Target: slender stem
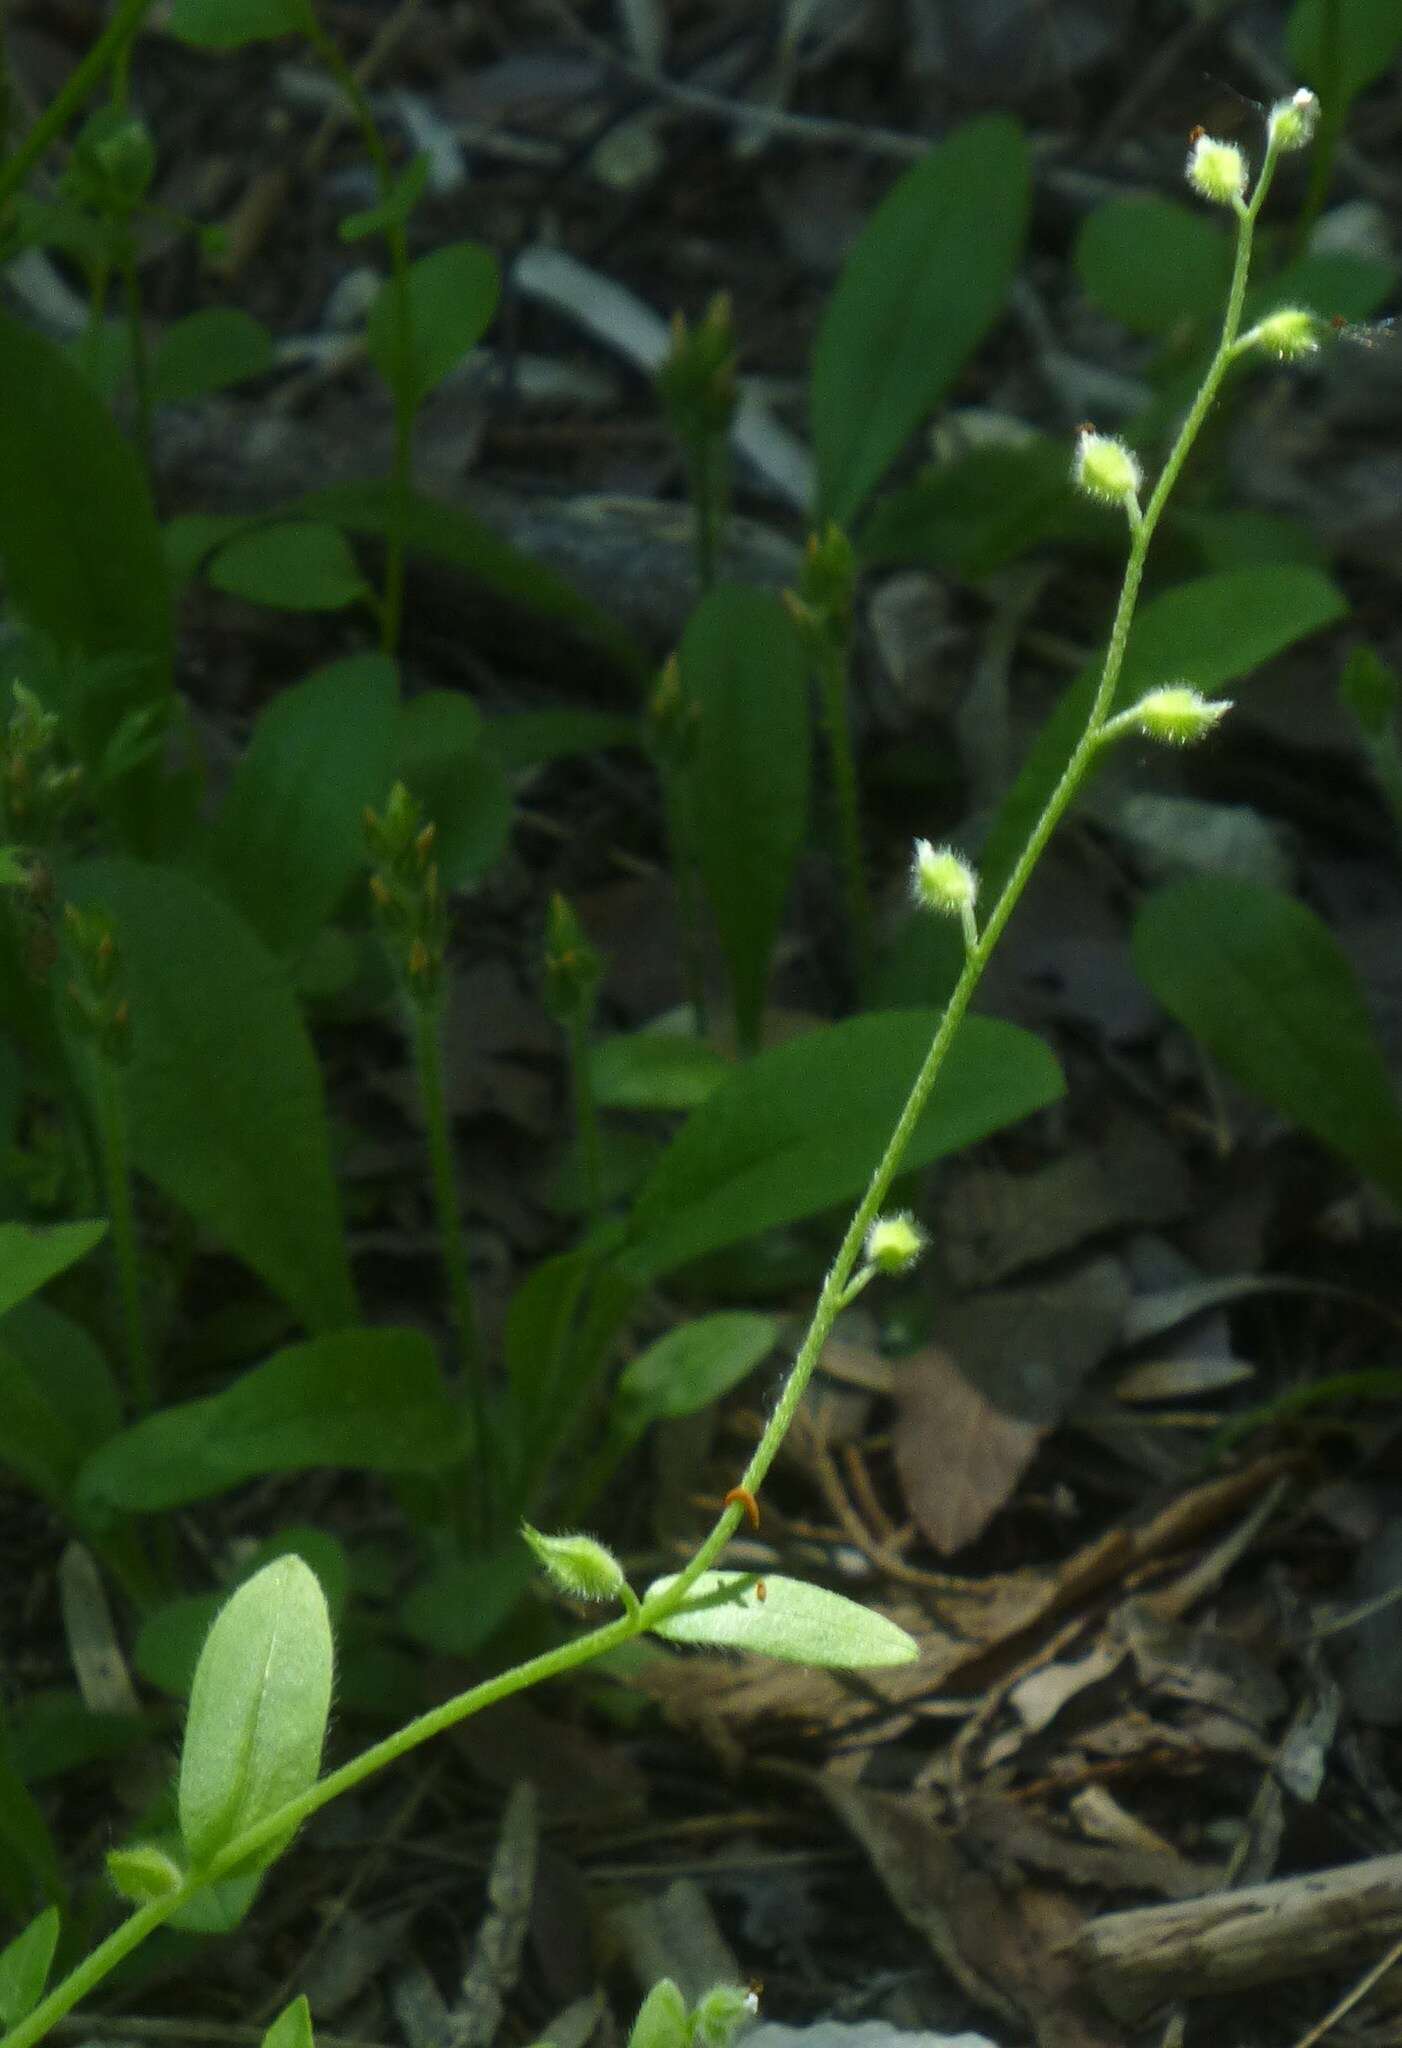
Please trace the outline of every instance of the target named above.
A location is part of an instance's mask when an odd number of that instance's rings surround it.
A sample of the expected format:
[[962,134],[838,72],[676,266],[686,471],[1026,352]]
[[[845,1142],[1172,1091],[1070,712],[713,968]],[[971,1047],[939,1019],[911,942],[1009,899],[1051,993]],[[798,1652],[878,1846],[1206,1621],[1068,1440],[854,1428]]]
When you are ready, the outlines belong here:
[[481,1342],[457,1187],[443,1076],[439,1005],[433,1002],[419,1002],[410,994],[406,999],[419,1090],[430,1157],[435,1213],[462,1371],[473,1416],[482,1528],[489,1529],[492,1460]]
[[156,1404],[155,1376],[142,1313],[139,1261],[131,1189],[126,1110],[120,1070],[103,1052],[95,1050],[91,1064],[96,1128],[118,1280],[132,1403],[140,1416],[152,1412]]
[[23,183],[34,166],[138,32],[152,0],[120,0],[109,22],[15,151],[0,168],[0,210]]
[[119,266],[123,287],[124,305],[129,341],[136,406],[136,439],[143,466],[150,471],[152,405],[149,362],[142,313],[142,306],[133,235],[129,226],[122,233]]
[[725,462],[725,450],[717,444],[716,436],[703,431],[696,434],[691,443],[689,468],[695,527],[698,581],[703,595],[712,588],[716,579],[716,561],[721,525],[718,495],[721,485],[720,465]]
[[572,1094],[587,1208],[591,1223],[598,1223],[603,1207],[603,1178],[599,1123],[589,1063],[588,1019],[581,1013],[571,1017],[568,1029]]
[[840,864],[843,875],[858,989],[864,991],[869,985],[873,953],[872,915],[861,841],[859,795],[848,710],[848,667],[850,644],[831,643],[825,636],[819,663],[819,681],[837,813]]
[[[391,380],[394,435],[384,591],[380,608],[382,649],[391,655],[397,650],[402,624],[405,558],[412,479],[412,447],[417,398],[414,390],[412,313],[407,232],[402,222],[391,222],[385,231],[390,263],[389,288],[392,294],[394,374]],[[393,168],[365,89],[333,39],[314,15],[307,32],[310,42],[346,97],[374,171],[381,202],[388,200],[394,185]]]

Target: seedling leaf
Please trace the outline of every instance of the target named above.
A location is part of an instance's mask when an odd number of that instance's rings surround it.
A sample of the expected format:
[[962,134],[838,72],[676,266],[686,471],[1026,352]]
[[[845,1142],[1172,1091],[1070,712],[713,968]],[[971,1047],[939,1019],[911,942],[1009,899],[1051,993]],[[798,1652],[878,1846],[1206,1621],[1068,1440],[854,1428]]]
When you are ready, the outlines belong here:
[[[753,1573],[714,1571],[701,1574],[682,1609],[654,1627],[657,1634],[674,1642],[759,1653],[781,1660],[828,1668],[858,1668],[898,1664],[914,1660],[920,1654],[915,1639],[887,1617],[821,1587],[785,1577],[767,1576],[759,1583]],[[670,1589],[678,1574],[658,1580],[648,1589],[647,1601]]]

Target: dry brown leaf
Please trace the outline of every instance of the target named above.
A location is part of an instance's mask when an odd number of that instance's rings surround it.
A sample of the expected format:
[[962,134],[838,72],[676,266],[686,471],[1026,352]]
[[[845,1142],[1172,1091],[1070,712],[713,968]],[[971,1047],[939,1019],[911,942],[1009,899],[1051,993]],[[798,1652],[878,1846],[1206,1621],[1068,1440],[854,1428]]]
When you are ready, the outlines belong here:
[[932,1347],[904,1361],[897,1385],[897,1415],[892,1446],[905,1499],[924,1534],[946,1558],[980,1535],[1012,1493],[1046,1432],[995,1407],[960,1372],[948,1353]]

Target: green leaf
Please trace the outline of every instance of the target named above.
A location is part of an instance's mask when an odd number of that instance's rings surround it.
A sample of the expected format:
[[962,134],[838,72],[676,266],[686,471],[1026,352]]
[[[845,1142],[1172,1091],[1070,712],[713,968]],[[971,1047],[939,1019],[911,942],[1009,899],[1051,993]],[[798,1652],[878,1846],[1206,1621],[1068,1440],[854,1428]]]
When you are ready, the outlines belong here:
[[645,749],[646,741],[641,721],[615,713],[560,709],[531,713],[516,713],[490,718],[484,722],[484,744],[508,776],[576,754],[596,753],[609,748]]
[[[640,1194],[629,1224],[628,1265],[645,1279],[654,1280],[701,1255],[848,1200],[865,1188],[938,1027],[939,1012],[914,1010],[870,1014],[820,1029],[759,1055],[716,1090],[688,1120]],[[1064,1086],[1056,1061],[1041,1040],[1002,1021],[972,1017],[961,1026],[941,1079],[912,1134],[903,1169],[915,1169],[974,1142],[1059,1098]]]
[[1214,219],[1177,202],[1152,195],[1114,197],[1096,208],[1084,223],[1075,248],[1074,263],[1085,291],[1099,306],[1138,334],[1165,335],[1202,322],[1218,323],[1231,269],[1230,239]]
[[739,1037],[747,1047],[758,1041],[771,960],[795,863],[808,824],[809,724],[807,663],[796,634],[776,598],[755,587],[731,584],[708,591],[690,616],[679,651],[684,693],[698,715],[697,742],[689,771],[695,818],[698,862],[728,964]]
[[405,226],[427,185],[432,160],[426,152],[418,152],[395,177],[386,196],[375,206],[344,217],[339,224],[339,239],[349,244],[369,236]]
[[859,550],[863,563],[930,562],[969,577],[984,576],[1033,549],[1056,541],[1098,539],[1104,530],[1101,514],[1073,489],[1066,445],[1038,434],[1022,444],[976,447],[882,499],[861,531]]
[[[164,720],[171,693],[173,627],[160,535],[142,466],[101,403],[63,353],[35,332],[0,314],[0,559],[10,604],[65,657],[85,657],[71,666],[74,696],[52,706],[68,719],[70,741],[89,770],[96,773],[112,735],[132,713],[152,712]],[[136,780],[120,822],[139,844],[141,794],[155,779],[154,772]]]
[[367,331],[368,354],[391,390],[403,390],[416,407],[466,356],[484,334],[496,310],[500,292],[499,272],[492,252],[478,243],[466,241],[438,248],[412,264],[409,273],[410,356],[403,375],[400,370],[396,288],[392,278],[385,283],[370,310]]
[[164,330],[151,366],[151,399],[156,404],[194,400],[266,372],[273,364],[273,338],[263,324],[239,308],[207,308],[181,318]]
[[241,917],[213,891],[185,874],[132,862],[95,860],[77,865],[64,877],[65,892],[81,905],[100,905],[113,917],[132,1014],[132,1057],[124,1073],[134,1163],[254,1269],[313,1330],[353,1321],[355,1305],[336,1188],[331,1171],[326,1113],[315,1059],[285,971]]
[[17,2025],[38,2003],[43,1994],[60,1932],[60,1916],[56,1906],[50,1905],[0,1951],[0,2021],[9,2028]]
[[[1312,567],[1271,566],[1219,572],[1173,588],[1142,607],[1132,632],[1113,705],[1122,709],[1156,685],[1184,680],[1207,695],[1216,694],[1300,639],[1340,619],[1348,609],[1335,583]],[[1085,727],[1104,659],[1099,657],[1069,686],[1037,736],[1014,785],[1002,805],[980,860],[981,900],[994,902]]]
[[821,322],[813,362],[812,417],[819,476],[819,520],[848,525],[918,423],[947,392],[1000,309],[1021,250],[1028,207],[1029,175],[1025,144],[1018,124],[999,115],[970,121],[904,175],[873,214],[849,257]]
[[110,1440],[85,1464],[78,1481],[78,1498],[91,1504],[151,1512],[210,1497],[256,1476],[324,1467],[393,1472],[432,1472],[461,1458],[464,1446],[461,1416],[444,1389],[436,1355],[428,1338],[416,1331],[379,1328],[341,1331],[286,1348],[211,1397],[164,1407]]
[[[784,1577],[766,1576],[761,1600],[753,1573],[713,1571],[702,1574],[690,1591],[685,1607],[655,1627],[656,1634],[675,1642],[759,1653],[776,1659],[827,1668],[861,1668],[912,1662],[920,1653],[915,1639],[886,1617],[826,1589]],[[645,1596],[648,1601],[669,1590],[679,1574],[654,1581]]]
[[314,2038],[309,2005],[305,1994],[299,1994],[282,2012],[265,2032],[261,2048],[314,2048]]
[[[640,681],[650,675],[650,658],[625,628],[566,581],[502,539],[466,509],[412,493],[408,500],[405,536],[409,548],[446,563],[532,613],[572,625],[612,655],[628,673]],[[351,532],[382,536],[392,529],[394,515],[389,487],[381,483],[351,483],[308,494],[297,509],[307,516],[328,518]]]
[[[141,1624],[132,1653],[134,1665],[143,1678],[175,1697],[188,1698],[200,1651],[228,1589],[172,1598],[146,1616]],[[235,1583],[241,1583],[277,1557],[296,1554],[314,1570],[321,1585],[333,1622],[339,1622],[349,1591],[349,1563],[342,1545],[330,1534],[312,1527],[292,1526],[260,1544],[241,1562]]]
[[334,525],[305,521],[285,521],[244,530],[219,549],[205,567],[206,578],[214,587],[251,603],[294,611],[330,611],[344,608],[369,596],[369,588],[342,533]]
[[640,2008],[629,2036],[628,2048],[691,2048],[690,2018],[684,1997],[674,1980],[664,1977],[653,1987]]
[[172,0],[166,23],[168,33],[189,44],[206,49],[227,51],[237,49],[252,41],[297,33],[310,33],[315,24],[310,0]]
[[637,1297],[638,1282],[589,1246],[542,1261],[514,1294],[507,1315],[504,1344],[514,1430],[512,1496],[524,1514],[559,1448],[568,1441],[579,1416],[594,1394],[606,1357]]
[[603,1040],[591,1049],[589,1065],[594,1098],[600,1107],[659,1111],[694,1110],[734,1071],[734,1062],[690,1033],[656,1028]]
[[383,654],[360,654],[330,664],[274,698],[259,717],[209,840],[208,858],[227,897],[275,952],[293,952],[309,944],[365,866],[362,814],[367,805],[381,802],[394,777],[394,749],[399,716],[397,670]]
[[1286,30],[1287,51],[1295,73],[1326,99],[1326,107],[1336,106],[1340,119],[1356,95],[1384,74],[1402,43],[1402,19],[1394,0],[1296,0]]
[[533,1574],[531,1554],[514,1538],[507,1547],[466,1558],[450,1559],[432,1569],[412,1588],[399,1611],[403,1626],[412,1639],[444,1655],[472,1657],[491,1640],[520,1601]]
[[1132,938],[1137,969],[1165,1007],[1204,1044],[1236,1080],[1332,1148],[1402,1203],[1402,1113],[1361,991],[1346,956],[1322,922],[1303,905],[1258,885],[1212,877],[1188,881],[1153,895],[1140,912]]
[[10,1311],[0,1326],[0,1461],[56,1507],[69,1510],[72,1486],[83,1461],[118,1429],[121,1417],[118,1390],[106,1360],[83,1327],[44,1302],[31,1300]]
[[18,1767],[5,1718],[0,1711],[0,1893],[17,1917],[30,1910],[36,1891],[55,1901],[64,1897],[64,1887],[57,1850],[42,1812],[31,1794]]
[[[267,1566],[232,1594],[213,1625],[195,1674],[179,1774],[178,1807],[182,1839],[193,1864],[202,1865],[233,1840],[315,1784],[329,1709],[333,1670],[333,1645],[326,1603],[315,1575],[298,1557],[286,1557]],[[254,1851],[252,1869],[272,1863],[291,1838],[290,1830]]]
[[20,1223],[0,1223],[0,1316],[6,1313],[90,1252],[106,1233],[107,1223],[103,1220],[47,1225]]
[[395,772],[438,828],[434,850],[444,886],[457,890],[480,881],[495,863],[507,843],[513,812],[502,767],[484,743],[483,720],[470,699],[458,691],[423,691],[404,706],[399,716]]
[[716,1402],[748,1376],[774,1348],[779,1339],[779,1327],[774,1318],[756,1313],[723,1311],[701,1316],[672,1330],[631,1360],[618,1381],[610,1416],[610,1432],[620,1443],[633,1443],[656,1421],[692,1415]]

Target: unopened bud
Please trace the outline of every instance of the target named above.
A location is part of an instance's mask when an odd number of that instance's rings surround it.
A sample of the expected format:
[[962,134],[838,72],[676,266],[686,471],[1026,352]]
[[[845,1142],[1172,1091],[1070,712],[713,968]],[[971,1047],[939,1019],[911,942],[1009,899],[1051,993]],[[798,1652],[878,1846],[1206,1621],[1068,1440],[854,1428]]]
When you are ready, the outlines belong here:
[[1137,501],[1142,475],[1138,460],[1126,444],[1118,438],[1098,433],[1093,427],[1084,426],[1078,436],[1072,471],[1074,484],[1088,495],[1104,502],[1127,506]]
[[1187,160],[1186,175],[1189,183],[1205,198],[1214,204],[1234,206],[1240,203],[1246,191],[1248,175],[1245,157],[1238,147],[1205,134],[1198,134],[1193,140]]
[[1258,347],[1285,361],[1296,360],[1316,352],[1319,347],[1319,319],[1304,308],[1289,307],[1279,309],[1261,320],[1242,337],[1237,345],[1239,350]]
[[738,2032],[756,2016],[759,2000],[754,1992],[739,1985],[723,1983],[715,1986],[700,1998],[691,2016],[692,2038],[698,2048],[728,2048]]
[[1127,714],[1128,721],[1136,725],[1146,736],[1164,743],[1182,745],[1192,744],[1209,734],[1233,706],[1230,699],[1210,700],[1188,685],[1171,685],[1148,692]]
[[1268,120],[1268,137],[1280,153],[1288,153],[1306,147],[1313,138],[1320,118],[1320,104],[1316,95],[1307,88],[1301,87],[1291,96],[1278,102],[1272,107]]
[[939,914],[962,917],[971,913],[977,896],[977,878],[973,868],[949,847],[936,848],[929,840],[917,840],[911,870],[911,889],[916,903]]
[[621,1566],[611,1552],[595,1539],[583,1534],[546,1535],[523,1523],[522,1535],[555,1586],[570,1596],[598,1602],[621,1600],[626,1581]]
[[184,1881],[185,1874],[173,1858],[159,1846],[147,1843],[109,1851],[106,1861],[109,1879],[122,1899],[136,1905],[145,1905],[176,1892]]
[[889,1277],[906,1274],[923,1254],[928,1241],[924,1232],[908,1212],[899,1212],[890,1216],[878,1218],[869,1228],[864,1245],[864,1256],[867,1263]]

